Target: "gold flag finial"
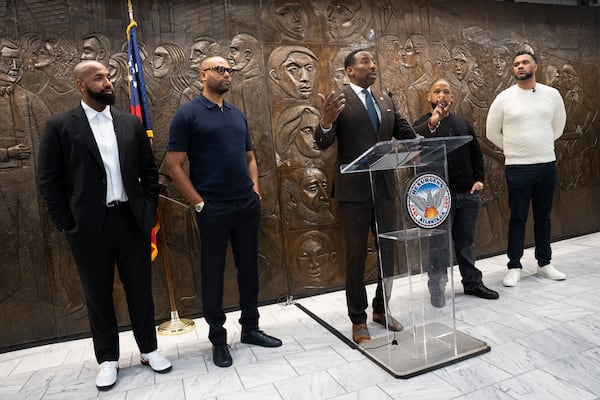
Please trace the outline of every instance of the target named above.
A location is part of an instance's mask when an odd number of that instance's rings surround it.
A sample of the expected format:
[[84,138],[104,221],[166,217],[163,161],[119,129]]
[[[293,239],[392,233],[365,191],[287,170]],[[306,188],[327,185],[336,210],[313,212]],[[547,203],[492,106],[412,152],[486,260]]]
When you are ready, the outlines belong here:
[[134,21],[133,10],[133,8],[131,0],[128,0],[128,10],[130,21]]

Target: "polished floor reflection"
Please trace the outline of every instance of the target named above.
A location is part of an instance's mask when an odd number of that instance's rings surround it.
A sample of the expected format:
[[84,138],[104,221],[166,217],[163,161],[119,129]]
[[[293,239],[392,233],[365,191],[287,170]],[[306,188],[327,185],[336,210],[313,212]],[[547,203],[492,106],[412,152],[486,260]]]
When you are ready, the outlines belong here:
[[[487,342],[492,348],[490,352],[410,379],[396,379],[322,326],[293,304],[275,304],[261,308],[261,329],[284,340],[281,348],[267,349],[241,344],[237,313],[229,313],[227,324],[234,362],[232,367],[223,369],[213,365],[206,323],[201,319],[196,320],[196,331],[178,336],[159,336],[159,347],[173,362],[173,371],[162,376],[139,364],[139,357],[130,332],[122,332],[119,380],[111,391],[99,393],[93,383],[98,370],[89,338],[0,354],[0,399],[82,400],[97,398],[113,400],[152,399],[279,399],[334,399],[345,400],[410,399],[511,400],[515,399],[600,400],[600,232],[554,243],[554,265],[569,276],[566,281],[558,282],[536,277],[532,249],[526,251],[521,282],[512,289],[500,285],[505,272],[505,255],[478,261],[487,286],[500,292],[500,300],[490,301],[464,295],[459,284],[455,294],[457,329]],[[350,326],[345,309],[345,293],[341,291],[298,300],[302,305],[324,317],[344,335],[349,336]],[[369,322],[372,336],[381,335],[384,330]]]

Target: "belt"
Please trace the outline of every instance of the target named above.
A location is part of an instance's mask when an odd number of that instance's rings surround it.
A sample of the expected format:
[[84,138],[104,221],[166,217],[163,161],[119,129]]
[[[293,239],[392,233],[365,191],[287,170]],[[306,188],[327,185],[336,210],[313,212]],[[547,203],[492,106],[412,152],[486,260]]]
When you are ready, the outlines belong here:
[[117,206],[126,204],[128,202],[126,201],[120,201],[117,200],[109,202],[106,206],[109,208]]

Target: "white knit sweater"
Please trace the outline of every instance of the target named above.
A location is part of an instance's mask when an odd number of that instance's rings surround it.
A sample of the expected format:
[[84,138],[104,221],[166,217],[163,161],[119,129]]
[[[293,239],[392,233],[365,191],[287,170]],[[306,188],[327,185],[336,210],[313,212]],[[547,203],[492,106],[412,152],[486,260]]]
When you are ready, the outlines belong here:
[[516,165],[546,163],[556,160],[554,149],[554,141],[562,135],[566,121],[566,114],[563,99],[556,89],[536,82],[535,91],[522,89],[516,84],[501,92],[492,103],[488,112],[486,128],[486,137],[494,144],[504,151],[506,165]]

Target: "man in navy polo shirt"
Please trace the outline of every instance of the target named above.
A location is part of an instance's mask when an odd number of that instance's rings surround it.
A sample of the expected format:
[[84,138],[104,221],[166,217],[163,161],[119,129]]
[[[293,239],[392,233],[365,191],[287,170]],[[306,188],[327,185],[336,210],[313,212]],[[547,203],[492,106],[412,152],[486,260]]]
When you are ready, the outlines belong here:
[[[210,327],[209,338],[213,346],[213,362],[220,367],[228,367],[233,363],[227,343],[227,332],[223,326],[226,318],[222,308],[224,273],[227,244],[230,239],[238,273],[237,277],[240,299],[241,317],[239,321],[242,326],[241,342],[266,347],[278,347],[282,345],[282,341],[266,334],[258,328],[259,313],[257,307],[258,283],[258,232],[260,212],[260,199],[257,163],[254,154],[247,119],[241,110],[224,100],[224,94],[230,89],[233,70],[226,59],[215,56],[206,58],[201,64],[199,74],[204,87],[201,95],[180,107],[174,116],[171,124],[166,164],[170,177],[182,194],[195,208],[200,234],[202,291],[203,309],[205,318]],[[187,157],[190,167],[189,177],[183,168]]]

